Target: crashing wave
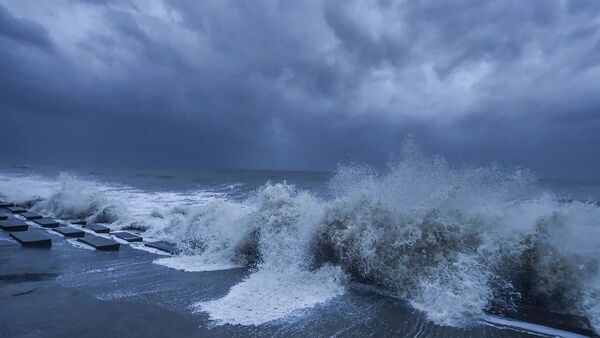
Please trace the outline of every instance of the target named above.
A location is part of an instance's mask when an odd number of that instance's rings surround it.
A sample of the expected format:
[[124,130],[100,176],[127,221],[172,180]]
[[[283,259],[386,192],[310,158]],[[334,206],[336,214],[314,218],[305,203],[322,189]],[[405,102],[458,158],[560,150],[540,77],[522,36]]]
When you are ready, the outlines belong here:
[[540,306],[554,311],[580,314],[588,317],[596,329],[600,328],[600,247],[596,244],[600,235],[600,208],[595,204],[573,201],[565,203],[555,196],[540,189],[534,176],[526,170],[503,170],[497,167],[454,169],[442,158],[424,155],[413,143],[407,143],[399,159],[390,161],[385,172],[354,166],[339,168],[328,185],[331,197],[325,200],[286,183],[267,183],[243,201],[207,191],[154,193],[120,186],[116,187],[63,175],[58,180],[35,185],[36,195],[30,196],[10,185],[26,186],[36,182],[29,176],[26,184],[13,178],[1,182],[0,190],[10,199],[29,202],[36,209],[62,217],[80,217],[111,223],[115,226],[143,229],[146,236],[176,241],[185,254],[184,261],[168,263],[179,268],[191,257],[199,262],[194,269],[212,269],[242,265],[252,267],[252,273],[225,297],[196,304],[197,308],[221,323],[259,324],[325,301],[342,293],[348,278],[372,284],[396,294],[439,325],[468,326],[493,307],[511,307],[523,304]]

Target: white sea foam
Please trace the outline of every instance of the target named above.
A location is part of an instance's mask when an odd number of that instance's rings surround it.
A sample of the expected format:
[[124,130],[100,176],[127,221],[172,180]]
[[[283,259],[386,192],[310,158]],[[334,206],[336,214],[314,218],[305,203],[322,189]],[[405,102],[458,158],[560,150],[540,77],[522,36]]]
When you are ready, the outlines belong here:
[[215,259],[211,257],[207,259],[204,255],[180,255],[182,256],[169,257],[157,259],[153,261],[153,263],[175,269],[190,272],[213,271],[226,270],[243,267],[243,266],[231,263],[226,259],[221,258],[219,259]]
[[253,273],[241,283],[233,287],[227,295],[223,298],[197,304],[197,308],[208,313],[210,318],[220,323],[251,325],[257,325],[277,319],[283,318],[303,309],[309,308],[344,293],[343,281],[344,273],[337,267],[325,266],[313,271],[309,271],[310,249],[310,240],[318,229],[323,216],[323,204],[313,196],[305,192],[297,191],[294,187],[284,184],[266,185],[252,201],[251,211],[244,218],[248,227],[253,227],[257,250],[260,254],[260,262],[257,267],[257,271]]
[[62,174],[55,178],[50,178],[37,175],[19,175],[2,173],[0,177],[0,195],[17,203],[32,205],[33,209],[59,218],[82,218],[90,222],[107,223],[114,229],[125,227],[138,227],[147,231],[157,239],[172,239],[169,229],[173,228],[170,224],[180,219],[184,219],[187,212],[216,198],[223,196],[223,194],[200,190],[180,192],[170,191],[148,191],[113,182],[103,182],[80,178],[71,174]]
[[363,167],[341,167],[329,184],[332,197],[326,201],[286,183],[267,183],[242,202],[228,199],[226,193],[203,190],[160,192],[147,191],[117,184],[86,180],[67,175],[51,180],[36,176],[0,176],[0,192],[9,200],[32,203],[34,209],[62,217],[82,217],[110,222],[113,228],[136,227],[145,231],[144,237],[168,240],[178,244],[185,255],[160,259],[156,263],[182,270],[205,271],[237,266],[252,266],[253,272],[224,297],[195,304],[198,311],[205,311],[217,322],[255,325],[281,318],[323,302],[343,293],[346,277],[383,287],[421,311],[431,320],[441,325],[464,326],[481,320],[492,301],[510,306],[524,300],[533,301],[548,308],[587,316],[596,329],[600,328],[600,247],[596,244],[600,234],[600,207],[582,202],[562,203],[554,196],[539,189],[533,176],[526,170],[502,170],[496,167],[453,169],[441,158],[422,154],[414,145],[408,143],[399,159],[390,161],[388,169],[382,173]]
[[325,267],[313,272],[303,270],[280,270],[262,269],[254,273],[238,285],[234,286],[226,296],[222,298],[196,304],[196,310],[207,312],[212,320],[222,324],[258,325],[275,320],[285,318],[301,310],[306,309],[327,301],[336,296],[344,294],[345,290],[338,279],[342,274],[338,267]]
[[[584,203],[559,203],[552,196],[538,190],[530,173],[518,170],[507,173],[495,167],[454,170],[441,158],[424,156],[414,145],[408,144],[401,160],[391,162],[387,173],[379,175],[367,169],[354,167],[341,169],[330,184],[338,197],[331,203],[320,241],[335,262],[359,277],[395,290],[431,320],[442,325],[467,325],[483,315],[492,300],[501,300],[509,305],[525,296],[532,298],[549,308],[587,315],[593,321],[597,317],[598,291],[600,248],[592,242],[600,233],[596,219],[600,219],[600,207]],[[527,282],[531,286],[527,289],[520,289]]]

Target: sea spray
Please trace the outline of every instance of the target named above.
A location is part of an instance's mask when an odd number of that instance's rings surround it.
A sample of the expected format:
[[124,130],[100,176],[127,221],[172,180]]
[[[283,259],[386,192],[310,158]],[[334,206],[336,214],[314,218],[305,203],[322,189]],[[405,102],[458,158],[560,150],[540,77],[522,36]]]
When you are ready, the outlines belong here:
[[257,248],[252,251],[259,254],[255,271],[241,283],[233,287],[225,297],[197,304],[199,310],[208,312],[211,319],[222,323],[256,325],[287,316],[298,311],[326,301],[344,293],[343,281],[344,275],[338,266],[324,265],[316,269],[310,269],[310,242],[323,219],[324,204],[308,192],[298,191],[293,186],[285,184],[268,184],[261,189],[251,203],[255,207],[245,219],[248,228],[255,227],[252,232]]
[[66,176],[54,179],[31,176],[1,176],[0,191],[8,199],[31,204],[36,210],[62,217],[83,216],[93,219],[99,215],[116,227],[136,227],[145,231],[144,236],[177,242],[185,256],[166,265],[184,269],[193,265],[193,270],[211,270],[243,265],[251,268],[251,274],[222,298],[200,302],[195,308],[221,323],[258,324],[280,318],[343,294],[347,277],[383,288],[400,297],[440,325],[464,326],[475,322],[493,306],[509,307],[526,304],[587,316],[597,330],[600,324],[599,228],[600,208],[596,205],[577,201],[563,202],[562,197],[543,191],[532,173],[521,169],[506,170],[496,166],[460,169],[453,168],[442,157],[425,155],[412,143],[407,143],[399,158],[391,161],[383,172],[359,166],[339,167],[328,185],[330,198],[325,199],[286,183],[268,182],[245,198],[229,198],[227,194],[208,190],[178,191],[147,191],[127,186]]
[[57,191],[38,203],[35,207],[62,218],[71,218],[86,219],[91,222],[96,223],[113,223],[119,221],[126,221],[127,212],[122,202],[117,199],[109,199],[104,192],[99,191],[99,186],[95,186],[87,181],[81,180],[69,174],[60,174],[58,181],[59,185]]
[[47,197],[56,192],[59,187],[57,180],[50,180],[38,175],[28,175],[2,174],[0,177],[0,198],[22,205],[32,205],[47,198]]
[[[250,217],[252,210],[251,205],[233,202],[223,199],[211,199],[204,204],[185,211],[172,210],[167,215],[161,216],[162,219],[147,231],[148,235],[155,237],[167,238],[177,243],[183,252],[184,256],[157,260],[156,263],[172,267],[176,267],[190,271],[209,271],[250,265],[250,261],[255,261],[257,257],[240,249],[253,237],[249,234],[255,230],[255,225],[251,222]],[[193,256],[196,261],[192,264],[185,264],[190,261],[189,256]]]

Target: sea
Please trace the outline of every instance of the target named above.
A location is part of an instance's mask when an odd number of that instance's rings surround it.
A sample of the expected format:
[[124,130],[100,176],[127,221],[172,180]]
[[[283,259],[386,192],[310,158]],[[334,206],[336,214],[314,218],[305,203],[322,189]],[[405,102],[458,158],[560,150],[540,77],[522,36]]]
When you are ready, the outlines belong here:
[[300,316],[309,316],[312,308],[338,302],[357,288],[400,300],[431,323],[443,327],[468,327],[488,320],[491,309],[514,309],[524,305],[586,317],[597,331],[600,327],[600,181],[543,179],[527,169],[497,166],[454,166],[442,158],[409,149],[382,169],[356,165],[340,166],[332,172],[233,170],[201,170],[159,171],[17,166],[0,166],[0,199],[13,201],[48,215],[65,219],[78,218],[143,234],[145,239],[174,242],[183,252],[173,257],[160,256],[153,263],[172,269],[197,272],[245,268],[250,272],[223,297],[188,305],[191,312],[207,315],[215,325],[257,326]]

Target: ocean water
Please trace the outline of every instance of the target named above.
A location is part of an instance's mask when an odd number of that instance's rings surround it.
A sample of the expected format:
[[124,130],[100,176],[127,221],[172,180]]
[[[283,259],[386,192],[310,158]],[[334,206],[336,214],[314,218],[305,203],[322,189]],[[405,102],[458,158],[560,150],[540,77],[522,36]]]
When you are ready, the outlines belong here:
[[62,218],[84,218],[91,222],[108,223],[111,228],[139,231],[147,238],[174,242],[184,251],[180,256],[157,258],[154,263],[171,268],[192,271],[209,271],[248,267],[250,274],[224,297],[190,305],[191,311],[207,314],[214,324],[258,325],[288,317],[301,315],[305,310],[343,297],[350,286],[357,283],[400,299],[438,325],[465,327],[484,319],[491,307],[509,308],[524,304],[539,306],[554,311],[579,314],[588,318],[596,330],[600,329],[600,182],[539,179],[527,170],[496,167],[454,167],[438,156],[424,154],[411,144],[382,171],[360,166],[347,166],[330,173],[246,171],[154,172],[68,169],[60,168],[8,167],[0,169],[0,198],[24,204],[40,212]]

